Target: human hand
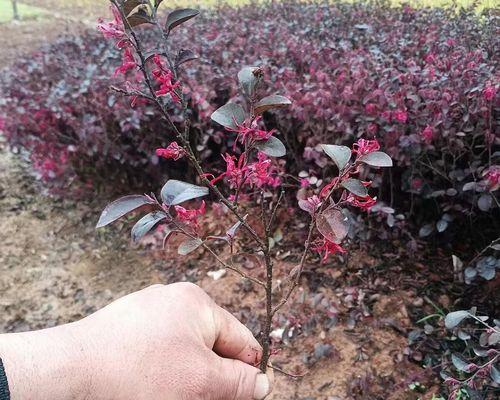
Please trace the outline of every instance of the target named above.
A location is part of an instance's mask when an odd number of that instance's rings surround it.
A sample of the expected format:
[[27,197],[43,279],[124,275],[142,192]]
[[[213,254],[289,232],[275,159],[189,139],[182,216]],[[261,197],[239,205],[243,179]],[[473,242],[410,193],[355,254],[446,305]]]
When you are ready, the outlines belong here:
[[60,399],[153,400],[202,399],[239,400],[264,399],[271,389],[270,379],[254,366],[261,360],[262,348],[249,330],[230,314],[215,304],[205,292],[195,285],[186,282],[169,285],[156,285],[124,297],[81,321],[48,330],[18,334],[0,335],[0,355],[3,359],[11,388],[12,399]]

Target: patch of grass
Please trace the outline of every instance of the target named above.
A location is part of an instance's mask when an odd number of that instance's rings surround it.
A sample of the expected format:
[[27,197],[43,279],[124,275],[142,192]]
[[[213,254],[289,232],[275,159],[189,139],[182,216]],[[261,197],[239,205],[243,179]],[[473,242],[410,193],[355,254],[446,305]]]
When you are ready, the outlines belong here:
[[[21,19],[27,19],[36,17],[41,15],[45,12],[43,9],[25,4],[21,3],[17,4],[19,14]],[[0,0],[0,23],[4,23],[13,20],[13,11],[12,2],[9,0]]]
[[[198,6],[211,7],[224,4],[235,6],[247,4],[253,1],[261,2],[265,2],[270,0],[165,0],[164,2],[167,7],[182,6],[189,6],[194,7]],[[415,7],[440,7],[453,5],[455,3],[460,6],[466,7],[471,5],[477,0],[389,0],[392,5],[397,6],[406,3],[408,3]],[[69,3],[65,0],[50,0],[46,3],[62,6],[70,5],[82,8],[92,8],[101,4],[107,0],[74,0]],[[478,0],[478,8],[493,8],[500,7],[500,0]],[[343,1],[369,2],[371,0],[340,0]],[[331,0],[332,2],[339,1],[339,0]],[[0,0],[0,3],[5,1],[7,0]]]
[[[388,0],[394,6],[399,6],[402,4],[409,4],[416,8],[421,7],[442,7],[451,6],[455,4],[462,7],[468,7],[477,1],[477,9],[481,10],[485,8],[496,8],[500,7],[500,0],[429,0]],[[232,6],[238,6],[248,4],[254,1],[261,3],[264,3],[269,0],[171,0],[164,3],[170,7],[179,6],[187,7],[185,6],[195,7],[197,6],[212,7],[219,5],[228,4]],[[371,0],[341,0],[341,1],[366,3]],[[85,2],[88,4],[96,0],[79,0]],[[333,2],[337,2],[340,0],[329,0]]]

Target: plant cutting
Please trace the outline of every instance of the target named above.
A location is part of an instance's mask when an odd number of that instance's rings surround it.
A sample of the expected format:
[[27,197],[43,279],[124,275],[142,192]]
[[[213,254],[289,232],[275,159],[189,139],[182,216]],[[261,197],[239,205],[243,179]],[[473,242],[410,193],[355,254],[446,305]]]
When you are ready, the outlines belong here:
[[[228,151],[220,155],[225,165],[224,171],[209,171],[200,159],[193,144],[190,109],[193,97],[180,78],[180,71],[186,64],[197,60],[193,51],[183,49],[173,52],[172,30],[199,15],[195,9],[179,9],[172,12],[163,21],[158,11],[161,1],[133,0],[124,1],[112,0],[113,21],[100,23],[99,28],[104,36],[114,41],[122,53],[122,64],[114,72],[126,78],[123,87],[112,87],[117,92],[131,98],[131,107],[139,107],[145,103],[153,104],[159,117],[166,121],[174,134],[168,146],[155,150],[158,157],[176,161],[184,159],[196,170],[196,180],[191,182],[169,179],[157,194],[129,195],[110,203],[101,214],[97,227],[101,228],[132,212],[146,212],[132,228],[132,240],[136,242],[161,225],[165,246],[174,235],[182,238],[177,251],[182,257],[199,250],[207,252],[224,268],[233,271],[256,286],[265,296],[265,316],[259,336],[263,347],[263,357],[259,367],[265,373],[272,352],[270,335],[274,318],[293,294],[307,265],[310,252],[319,253],[324,262],[332,255],[346,252],[344,245],[349,229],[347,208],[356,208],[367,211],[377,203],[369,193],[371,182],[363,179],[368,168],[392,167],[392,159],[381,150],[377,140],[358,139],[351,147],[334,144],[321,144],[322,151],[331,163],[332,174],[313,186],[309,180],[285,174],[282,167],[287,148],[275,129],[267,129],[265,115],[290,106],[291,100],[279,94],[260,96],[260,87],[265,80],[263,69],[257,66],[245,67],[238,74],[240,94],[211,114],[212,121],[223,129]],[[276,288],[275,254],[271,243],[278,211],[292,193],[309,219],[305,240],[296,265],[285,277],[281,276],[281,289]],[[222,236],[205,231],[203,222],[209,206],[217,204],[233,219]],[[245,237],[252,243],[250,255],[259,261],[260,271],[248,272],[235,262],[240,240]],[[213,247],[218,242],[227,243],[232,257],[224,258]],[[154,31],[156,40],[152,43],[143,41],[140,34],[145,29]],[[248,218],[250,213],[259,218]]]

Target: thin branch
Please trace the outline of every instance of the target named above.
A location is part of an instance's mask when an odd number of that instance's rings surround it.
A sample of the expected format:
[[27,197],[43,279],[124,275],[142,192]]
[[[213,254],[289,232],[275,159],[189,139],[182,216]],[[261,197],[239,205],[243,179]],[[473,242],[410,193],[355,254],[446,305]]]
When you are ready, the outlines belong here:
[[321,205],[320,209],[313,214],[310,223],[307,238],[304,245],[304,249],[298,267],[298,269],[294,277],[291,277],[291,283],[289,289],[278,304],[274,308],[272,311],[272,317],[284,306],[299,283],[304,268],[307,255],[310,249],[312,236],[314,231],[316,221],[315,216],[324,211],[325,207],[329,202],[333,193],[339,188],[342,181],[342,177],[350,173],[352,169],[356,167],[356,164],[352,164],[350,167],[340,172],[339,177],[336,183],[332,188]]
[[[266,287],[265,283],[256,278],[252,277],[241,270],[223,261],[207,244],[203,241],[201,246],[211,253],[214,257],[223,267],[232,271],[238,274],[242,277],[251,281],[265,288]],[[197,236],[192,234],[184,229],[175,219],[171,218],[171,221],[181,233],[187,236],[192,239],[201,239]]]
[[204,242],[202,245],[206,250],[210,252],[215,259],[225,268],[230,270],[238,274],[242,277],[251,281],[265,288],[266,287],[265,283],[256,278],[253,277],[247,274],[241,270],[233,266],[228,264],[225,262]]
[[280,368],[270,364],[268,364],[268,368],[270,368],[277,372],[278,372],[284,375],[293,379],[299,379],[304,377],[308,374],[307,373],[301,374],[293,374],[285,371],[281,369]]
[[498,237],[498,238],[494,240],[487,246],[468,263],[471,264],[472,264],[488,250],[488,249],[493,248],[494,245],[499,244],[500,244],[500,237]]
[[271,214],[266,230],[269,231],[271,230],[274,219],[276,215],[278,209],[284,196],[285,192],[283,189],[280,192],[280,194]]
[[307,254],[308,254],[311,244],[312,235],[315,227],[315,221],[313,217],[309,227],[308,235],[304,245],[304,250],[302,254],[298,269],[295,275],[292,279],[290,287],[279,303],[275,307],[272,311],[272,317],[286,304],[290,297],[293,292],[298,285],[300,281],[300,277],[303,271]]
[[150,101],[154,101],[154,99],[150,96],[140,91],[128,91],[122,88],[121,88],[114,86],[110,86],[109,89],[115,92],[124,95],[122,96],[131,97],[136,96],[144,98]]

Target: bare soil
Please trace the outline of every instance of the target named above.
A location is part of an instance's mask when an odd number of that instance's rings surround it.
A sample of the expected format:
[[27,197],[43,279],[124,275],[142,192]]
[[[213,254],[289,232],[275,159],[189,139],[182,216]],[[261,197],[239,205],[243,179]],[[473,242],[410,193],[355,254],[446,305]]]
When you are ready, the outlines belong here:
[[[258,329],[257,317],[263,313],[262,294],[245,287],[239,278],[230,273],[215,282],[206,272],[217,269],[208,255],[199,254],[184,262],[178,261],[173,250],[162,251],[130,246],[125,229],[100,233],[95,232],[96,204],[56,200],[42,195],[40,184],[31,177],[28,163],[4,150],[0,154],[0,332],[9,332],[48,327],[82,318],[115,299],[151,284],[189,280],[200,284],[218,303],[232,311],[253,330]],[[410,382],[427,380],[419,366],[408,361],[405,353],[407,346],[406,333],[411,326],[408,311],[417,300],[411,292],[395,291],[390,294],[372,296],[369,314],[352,329],[348,320],[349,310],[357,309],[350,304],[347,274],[356,274],[360,265],[375,265],[378,261],[361,253],[353,256],[347,265],[330,272],[334,283],[311,288],[311,283],[305,280],[294,300],[284,308],[280,322],[286,321],[291,316],[301,316],[308,326],[300,329],[300,334],[285,343],[275,343],[279,352],[273,359],[274,365],[293,374],[306,374],[302,379],[292,379],[277,373],[275,399],[417,399],[416,394],[407,389]],[[305,316],[318,292],[339,309],[338,322],[332,328],[326,328],[321,320],[311,325]],[[318,343],[331,345],[330,355],[316,357]],[[357,291],[375,292],[370,282],[365,288],[357,286]],[[280,269],[292,268],[287,263],[281,263]],[[381,279],[377,287],[391,284]]]
[[[97,233],[94,228],[99,209],[107,202],[103,199],[90,202],[62,201],[45,196],[40,183],[33,178],[29,164],[21,156],[10,154],[0,141],[0,332],[11,332],[48,327],[82,318],[115,299],[151,284],[187,280],[197,282],[220,304],[227,308],[257,333],[263,308],[262,295],[230,273],[216,281],[207,275],[207,271],[218,269],[207,255],[199,254],[181,263],[173,251],[149,250],[147,243],[137,247],[130,246],[127,230],[120,227]],[[398,271],[404,270],[404,258],[391,254],[384,259],[376,259],[359,250],[343,265],[318,269],[307,274],[296,297],[284,308],[275,328],[290,327],[290,319],[294,318],[296,329],[275,345],[277,353],[272,360],[276,367],[304,377],[295,379],[276,373],[277,381],[274,399],[321,400],[358,399],[382,399],[403,400],[430,399],[435,390],[419,365],[408,360],[407,334],[412,328],[411,315],[414,308],[423,304],[416,294],[416,281],[406,285]],[[51,17],[14,24],[0,25],[2,58],[0,66],[8,66],[18,57],[28,55],[42,44],[68,32],[77,32],[98,17],[92,11],[83,14],[87,22],[75,23],[71,6],[59,10]],[[422,395],[409,390],[408,385],[417,380],[431,388]],[[284,260],[278,266],[285,272],[294,266]],[[327,312],[325,304],[338,310],[334,317]],[[309,318],[317,308],[318,320]],[[32,1],[40,7],[43,1]]]

